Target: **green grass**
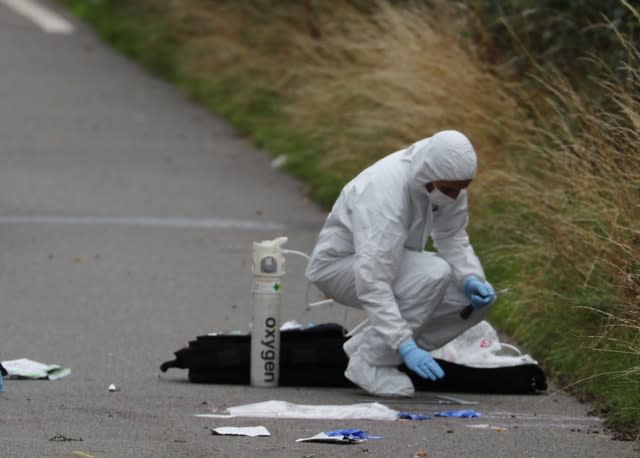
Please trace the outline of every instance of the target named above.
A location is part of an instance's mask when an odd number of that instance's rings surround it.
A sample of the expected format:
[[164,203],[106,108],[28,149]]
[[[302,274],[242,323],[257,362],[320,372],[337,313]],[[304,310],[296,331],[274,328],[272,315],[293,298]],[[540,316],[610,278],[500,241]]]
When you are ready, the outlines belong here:
[[139,61],[151,71],[172,81],[176,79],[179,68],[176,63],[179,55],[180,43],[169,27],[164,24],[161,17],[157,16],[152,18],[145,15],[144,11],[136,7],[133,2],[128,2],[124,0],[97,0],[88,2],[84,0],[64,0],[63,3],[84,19],[93,24],[103,40],[109,43],[128,56]]
[[[631,434],[637,434],[640,424],[639,414],[640,398],[640,374],[632,369],[639,366],[638,350],[628,346],[629,342],[637,341],[637,330],[629,327],[613,328],[624,307],[619,301],[618,291],[608,269],[603,264],[596,264],[591,272],[589,285],[585,286],[583,277],[574,269],[578,262],[575,258],[563,259],[550,241],[553,236],[545,234],[549,229],[536,213],[517,198],[497,195],[475,217],[490,221],[479,225],[480,230],[474,233],[475,247],[483,260],[488,278],[499,288],[512,287],[511,291],[500,298],[498,304],[491,316],[492,322],[519,342],[538,359],[552,376],[558,387],[594,404],[594,413],[605,417],[612,428]],[[605,231],[597,225],[588,229],[602,235]],[[590,218],[584,218],[583,225],[588,226],[595,225]],[[562,269],[555,268],[558,263],[567,264]]]

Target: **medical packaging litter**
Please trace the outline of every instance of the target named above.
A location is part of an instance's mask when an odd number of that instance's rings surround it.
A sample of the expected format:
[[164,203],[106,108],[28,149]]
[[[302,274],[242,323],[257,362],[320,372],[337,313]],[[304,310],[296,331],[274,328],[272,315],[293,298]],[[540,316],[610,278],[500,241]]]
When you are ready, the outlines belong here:
[[398,412],[382,404],[376,402],[345,405],[310,405],[298,404],[277,400],[271,400],[262,402],[230,407],[207,414],[197,414],[198,417],[211,418],[250,417],[273,418],[312,419],[334,420],[343,419],[396,420]]
[[212,434],[217,435],[245,436],[252,437],[266,437],[271,436],[270,432],[263,426],[254,426],[252,427],[218,427],[211,430]]
[[56,380],[67,376],[71,373],[70,369],[61,367],[60,365],[54,364],[47,364],[23,358],[14,360],[2,361],[2,365],[6,370],[8,374],[8,378],[15,379],[41,379]]
[[375,440],[382,439],[382,436],[374,436],[369,434],[365,431],[360,429],[341,429],[327,432],[322,432],[310,437],[297,439],[296,442],[313,442],[336,443],[348,444],[361,443],[370,440]]

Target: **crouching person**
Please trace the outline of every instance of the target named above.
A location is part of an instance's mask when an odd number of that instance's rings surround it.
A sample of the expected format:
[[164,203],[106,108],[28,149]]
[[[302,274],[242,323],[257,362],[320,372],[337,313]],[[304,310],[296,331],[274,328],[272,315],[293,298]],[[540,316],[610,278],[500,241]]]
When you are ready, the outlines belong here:
[[[468,218],[466,189],[475,176],[477,162],[475,150],[466,136],[456,131],[443,131],[387,156],[364,170],[344,187],[320,232],[306,271],[307,278],[336,302],[365,310],[370,326],[349,340],[343,347],[350,359],[344,376],[372,395],[411,397],[415,392],[409,376],[397,368],[402,363],[425,379],[435,380],[447,376],[428,351],[442,346],[484,318],[495,298],[495,291],[486,280],[482,266],[470,244],[466,229]],[[475,310],[467,320],[459,315],[469,303]],[[437,252],[425,252],[426,241],[431,237]]]

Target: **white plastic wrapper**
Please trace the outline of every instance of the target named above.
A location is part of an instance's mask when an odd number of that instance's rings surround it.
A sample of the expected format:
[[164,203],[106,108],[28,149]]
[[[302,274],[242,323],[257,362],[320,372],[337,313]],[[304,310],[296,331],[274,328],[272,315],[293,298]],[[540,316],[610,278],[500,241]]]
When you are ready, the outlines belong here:
[[197,417],[214,418],[247,417],[272,418],[311,419],[359,419],[395,421],[399,412],[377,402],[352,404],[348,405],[312,405],[296,404],[284,401],[271,400],[269,401],[229,407],[223,411],[216,411],[210,414],[198,414]]
[[14,360],[2,361],[2,365],[8,372],[8,378],[25,379],[43,379],[56,380],[70,374],[71,370],[67,368],[64,368],[56,364],[46,364],[24,358]]
[[526,364],[538,364],[529,354],[522,354],[518,348],[512,345],[501,342],[495,329],[486,321],[481,321],[444,346],[430,351],[433,357],[454,363],[479,368],[491,368],[516,366]]
[[363,440],[353,439],[346,436],[330,436],[323,432],[322,432],[310,437],[297,439],[296,442],[310,442],[333,443],[346,444],[357,443],[361,443],[365,441]]
[[219,435],[241,436],[256,437],[266,437],[271,436],[270,432],[263,426],[254,426],[252,427],[220,427],[211,429],[212,434]]

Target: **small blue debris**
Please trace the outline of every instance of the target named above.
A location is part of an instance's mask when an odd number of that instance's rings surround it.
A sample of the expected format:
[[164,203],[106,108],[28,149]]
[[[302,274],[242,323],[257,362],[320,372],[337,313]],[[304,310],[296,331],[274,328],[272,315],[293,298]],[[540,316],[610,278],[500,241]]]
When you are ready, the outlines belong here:
[[468,409],[464,409],[462,410],[445,411],[434,414],[437,417],[449,417],[468,418],[472,418],[479,417],[482,415],[474,410]]
[[400,412],[396,415],[398,419],[409,420],[426,420],[431,419],[431,417],[427,415],[410,413],[411,412]]

